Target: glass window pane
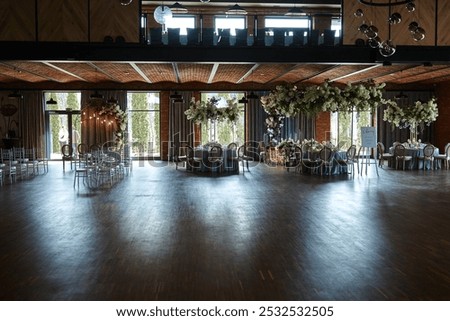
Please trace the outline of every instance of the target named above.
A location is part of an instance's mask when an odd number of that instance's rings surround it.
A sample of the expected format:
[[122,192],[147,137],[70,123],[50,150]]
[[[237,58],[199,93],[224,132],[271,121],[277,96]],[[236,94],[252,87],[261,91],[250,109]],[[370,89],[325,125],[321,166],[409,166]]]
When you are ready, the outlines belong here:
[[215,17],[215,30],[217,34],[219,29],[230,29],[230,35],[235,36],[236,34],[236,29],[243,29],[247,28],[245,23],[246,21],[244,17]]
[[333,18],[331,22],[331,29],[336,31],[335,35],[337,38],[340,37],[341,27],[341,19],[339,18]]
[[[236,142],[238,146],[243,144],[245,140],[245,125],[244,108],[243,104],[240,104],[242,111],[238,121],[233,125],[226,121],[216,123],[216,141],[223,145],[227,145],[232,142]],[[227,107],[227,100],[234,98],[238,99],[243,96],[243,93],[223,92],[221,93],[202,93],[201,98],[202,101],[205,101],[209,98],[215,97],[220,99],[218,103],[218,108],[223,108]],[[214,128],[211,127],[211,124],[202,124],[201,128],[202,132],[202,139],[201,143],[205,144],[212,141],[214,136],[213,132]]]
[[132,157],[160,157],[160,108],[159,93],[139,92],[135,92],[133,93],[128,93],[128,107],[129,113],[128,136],[128,140],[131,144],[132,148]]
[[43,95],[46,102],[52,99],[58,104],[45,104],[46,110],[81,110],[81,92],[47,92]]
[[193,16],[173,16],[171,19],[167,20],[166,27],[167,28],[180,28],[180,35],[187,35],[187,28],[195,28],[195,17]]

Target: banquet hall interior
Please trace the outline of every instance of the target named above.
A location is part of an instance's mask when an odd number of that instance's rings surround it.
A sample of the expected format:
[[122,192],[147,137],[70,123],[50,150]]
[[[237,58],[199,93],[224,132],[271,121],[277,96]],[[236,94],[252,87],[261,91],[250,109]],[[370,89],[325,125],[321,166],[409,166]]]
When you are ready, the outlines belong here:
[[450,200],[450,34],[448,30],[450,3],[444,0],[305,0],[259,1],[200,0],[174,1],[116,0],[4,0],[0,1],[0,175],[0,299],[18,301],[65,300],[190,300],[381,301],[404,300],[450,300]]

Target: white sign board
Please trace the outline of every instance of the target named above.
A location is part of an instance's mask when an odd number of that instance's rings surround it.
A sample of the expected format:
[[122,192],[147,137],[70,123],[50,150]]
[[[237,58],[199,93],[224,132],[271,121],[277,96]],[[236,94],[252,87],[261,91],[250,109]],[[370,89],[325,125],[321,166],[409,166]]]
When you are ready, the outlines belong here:
[[376,134],[376,128],[374,127],[361,127],[362,147],[371,147],[375,148],[377,147]]

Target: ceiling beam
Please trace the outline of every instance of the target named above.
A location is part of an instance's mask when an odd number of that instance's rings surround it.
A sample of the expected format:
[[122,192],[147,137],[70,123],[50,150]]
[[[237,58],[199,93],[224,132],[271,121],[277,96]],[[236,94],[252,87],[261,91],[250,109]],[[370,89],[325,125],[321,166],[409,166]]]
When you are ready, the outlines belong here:
[[212,83],[215,76],[219,67],[219,64],[217,63],[215,63],[212,68],[209,78],[207,83],[210,84]]
[[130,62],[130,66],[144,79],[147,83],[152,83],[152,82],[142,70],[138,67],[136,63],[132,62]]
[[[52,81],[59,82],[58,80],[51,77],[45,76],[41,74],[20,68],[13,65],[9,64],[5,62],[0,62],[0,64],[11,69],[20,73],[20,74],[27,73],[43,78],[47,80]],[[20,80],[22,80],[22,78],[17,77],[13,77]]]
[[331,82],[337,81],[340,80],[357,75],[363,73],[367,72],[371,70],[379,67],[383,65],[381,64],[376,64],[374,65],[357,71],[340,76],[329,80]]
[[112,80],[118,82],[119,80],[114,77],[104,70],[96,65],[92,62],[87,62],[87,64],[93,68],[96,72],[100,72],[102,73]]
[[62,68],[59,67],[48,61],[42,61],[42,63],[54,69],[64,73],[78,79],[82,81],[88,81],[83,78]]
[[172,66],[174,71],[176,82],[179,83],[181,82],[180,78],[179,67],[178,69],[178,64],[174,62],[173,64],[172,62]]
[[240,79],[235,83],[239,83],[238,84],[243,82],[247,77],[253,74],[253,72],[261,65],[258,63],[256,64],[254,64]]

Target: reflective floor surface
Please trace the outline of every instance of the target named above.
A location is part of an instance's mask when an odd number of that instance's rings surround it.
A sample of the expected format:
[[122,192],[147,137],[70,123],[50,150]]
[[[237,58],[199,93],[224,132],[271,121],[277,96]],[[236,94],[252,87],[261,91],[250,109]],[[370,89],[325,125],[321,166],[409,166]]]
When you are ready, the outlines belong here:
[[190,173],[164,162],[135,164],[131,175],[109,187],[90,189],[83,184],[73,189],[73,171],[63,172],[61,162],[51,162],[49,173],[0,187],[0,282],[0,299],[5,300],[450,300],[450,171],[398,171],[382,167],[377,178],[374,165],[362,176],[341,175],[328,177],[288,172],[281,167],[272,168],[262,164],[251,167],[249,172],[226,176]]

